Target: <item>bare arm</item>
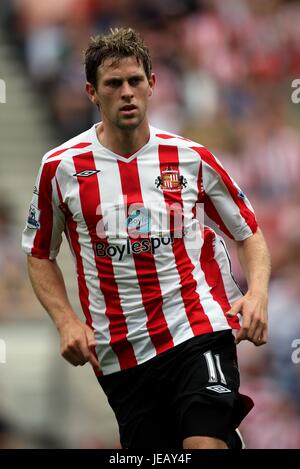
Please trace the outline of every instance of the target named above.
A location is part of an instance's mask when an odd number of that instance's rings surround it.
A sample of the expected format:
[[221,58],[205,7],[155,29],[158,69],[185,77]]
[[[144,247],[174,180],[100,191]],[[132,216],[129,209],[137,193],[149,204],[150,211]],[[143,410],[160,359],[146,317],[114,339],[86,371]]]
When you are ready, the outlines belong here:
[[95,340],[93,332],[88,326],[81,322],[73,310],[68,299],[62,272],[56,262],[45,259],[40,259],[28,256],[28,270],[30,279],[34,290],[37,297],[52,319],[60,335],[61,341],[61,354],[66,360],[75,366],[82,365],[89,361],[96,369],[100,368],[99,363],[92,350],[95,345]]
[[237,242],[237,248],[240,263],[246,276],[248,287],[247,293],[233,305],[227,316],[232,317],[240,312],[243,316],[242,326],[237,335],[236,339],[236,343],[246,339],[251,341],[256,345],[261,345],[267,342],[267,315],[268,293],[268,288],[271,269],[271,261],[269,252],[261,230],[259,228],[254,235],[241,242]]

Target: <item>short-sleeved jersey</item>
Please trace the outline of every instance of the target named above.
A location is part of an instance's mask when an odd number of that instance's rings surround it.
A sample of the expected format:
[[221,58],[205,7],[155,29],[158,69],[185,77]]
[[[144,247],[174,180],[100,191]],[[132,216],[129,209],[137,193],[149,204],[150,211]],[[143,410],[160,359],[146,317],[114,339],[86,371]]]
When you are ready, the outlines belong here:
[[38,258],[54,260],[59,251],[64,231],[76,263],[80,300],[87,322],[94,330],[97,345],[96,350],[104,375],[138,365],[194,336],[215,331],[239,328],[239,318],[228,319],[225,314],[241,293],[232,276],[230,262],[223,239],[203,223],[202,208],[225,234],[236,240],[243,240],[255,233],[257,224],[253,210],[246,196],[213,155],[204,147],[187,139],[150,127],[150,140],[137,152],[125,157],[114,153],[100,144],[95,126],[46,154],[43,159],[34,189],[22,242],[25,253]]

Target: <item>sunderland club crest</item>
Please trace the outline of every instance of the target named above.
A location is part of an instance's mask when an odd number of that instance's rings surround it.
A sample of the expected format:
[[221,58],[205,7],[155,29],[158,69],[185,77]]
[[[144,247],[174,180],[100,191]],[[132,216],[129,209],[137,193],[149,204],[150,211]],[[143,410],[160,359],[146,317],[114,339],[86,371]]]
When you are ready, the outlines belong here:
[[172,192],[176,192],[181,191],[183,187],[186,187],[187,183],[186,178],[181,176],[178,169],[174,169],[169,165],[165,170],[161,171],[161,175],[156,178],[155,183],[157,188],[161,188],[164,191]]

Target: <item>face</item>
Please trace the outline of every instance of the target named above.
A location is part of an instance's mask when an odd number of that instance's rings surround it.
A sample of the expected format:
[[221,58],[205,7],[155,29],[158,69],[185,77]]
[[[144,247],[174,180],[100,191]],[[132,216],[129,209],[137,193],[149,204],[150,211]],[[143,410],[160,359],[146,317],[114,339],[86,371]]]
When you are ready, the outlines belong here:
[[129,57],[118,60],[115,64],[113,59],[106,59],[102,65],[98,67],[97,76],[97,88],[89,83],[86,84],[86,90],[92,102],[100,107],[103,123],[123,130],[136,129],[145,120],[148,104],[148,100],[152,93],[155,81],[154,75],[147,79],[143,66],[137,62],[136,57]]

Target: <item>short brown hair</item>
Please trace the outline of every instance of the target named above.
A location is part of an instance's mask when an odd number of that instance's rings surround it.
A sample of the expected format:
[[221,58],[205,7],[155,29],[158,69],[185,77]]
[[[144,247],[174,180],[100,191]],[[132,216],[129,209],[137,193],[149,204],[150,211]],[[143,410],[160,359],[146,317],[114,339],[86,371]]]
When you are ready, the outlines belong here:
[[130,28],[122,28],[120,29],[116,28],[111,30],[110,35],[102,35],[91,37],[89,45],[85,52],[85,66],[86,78],[93,86],[97,86],[97,69],[107,58],[115,58],[117,61],[123,58],[130,57],[135,57],[138,63],[142,63],[146,75],[148,79],[151,77],[152,65],[149,50],[137,32]]

